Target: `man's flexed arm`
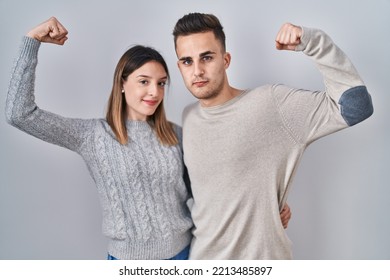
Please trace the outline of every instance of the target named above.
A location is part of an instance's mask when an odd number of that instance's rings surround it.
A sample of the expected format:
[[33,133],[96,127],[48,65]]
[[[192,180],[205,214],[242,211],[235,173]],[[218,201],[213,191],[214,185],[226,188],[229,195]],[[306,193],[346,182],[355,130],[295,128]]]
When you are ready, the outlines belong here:
[[[368,118],[373,112],[373,108],[371,98],[363,82],[353,64],[347,56],[332,40],[326,33],[318,29],[297,26],[290,23],[287,23],[282,25],[276,37],[276,48],[280,50],[301,51],[314,60],[324,79],[326,96],[335,104],[339,107],[338,110],[348,126],[354,125]],[[329,119],[325,115],[323,119]],[[325,132],[320,134],[326,134],[326,130]]]

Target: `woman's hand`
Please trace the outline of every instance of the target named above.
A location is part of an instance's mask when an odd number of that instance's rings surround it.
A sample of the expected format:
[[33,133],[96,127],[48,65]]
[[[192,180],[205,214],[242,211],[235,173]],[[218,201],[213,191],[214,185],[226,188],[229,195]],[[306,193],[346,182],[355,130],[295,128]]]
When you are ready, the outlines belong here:
[[64,26],[54,17],[52,17],[47,20],[34,28],[28,32],[26,36],[33,38],[41,42],[51,43],[61,45],[63,45],[68,38],[67,36],[68,32]]
[[288,224],[291,218],[291,212],[290,208],[286,203],[280,214],[281,220],[284,228],[287,228],[288,226]]

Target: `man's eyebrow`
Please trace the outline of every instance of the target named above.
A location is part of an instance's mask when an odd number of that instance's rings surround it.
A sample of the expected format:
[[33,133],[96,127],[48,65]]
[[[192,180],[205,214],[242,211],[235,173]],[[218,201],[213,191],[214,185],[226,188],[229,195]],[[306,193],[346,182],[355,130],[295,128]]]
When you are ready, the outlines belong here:
[[207,51],[202,53],[198,56],[201,57],[202,57],[212,54],[216,54],[216,52],[211,51]]
[[[199,57],[203,57],[211,54],[216,54],[216,52],[212,51],[206,51],[204,52],[199,54]],[[188,56],[186,57],[182,57],[178,59],[181,61],[193,60],[192,59],[192,57]]]
[[179,61],[185,61],[193,59],[190,57],[181,57],[180,59],[179,57]]

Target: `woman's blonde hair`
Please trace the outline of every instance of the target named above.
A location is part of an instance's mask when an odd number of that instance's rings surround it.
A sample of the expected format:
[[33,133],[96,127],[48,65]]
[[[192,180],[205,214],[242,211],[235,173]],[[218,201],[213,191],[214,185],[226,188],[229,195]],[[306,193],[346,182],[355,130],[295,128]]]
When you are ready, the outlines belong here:
[[[159,52],[152,48],[138,45],[136,45],[124,53],[117,64],[114,75],[112,90],[108,102],[106,118],[108,123],[115,134],[118,141],[122,144],[127,144],[129,139],[126,127],[127,111],[126,112],[127,106],[124,93],[122,94],[123,82],[127,80],[128,76],[137,69],[141,67],[146,63],[151,61],[155,61],[161,64],[166,72],[169,82],[169,73],[167,65],[164,59]],[[173,126],[166,118],[164,107],[162,101],[153,115],[149,116],[147,120],[155,132],[157,137],[163,145],[169,146],[178,144],[178,139],[174,131]]]

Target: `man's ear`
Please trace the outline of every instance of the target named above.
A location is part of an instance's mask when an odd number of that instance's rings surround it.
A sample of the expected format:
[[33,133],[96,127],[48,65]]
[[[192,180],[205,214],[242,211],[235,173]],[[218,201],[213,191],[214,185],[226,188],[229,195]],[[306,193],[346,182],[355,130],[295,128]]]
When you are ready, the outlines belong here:
[[231,60],[231,56],[229,52],[226,52],[224,55],[225,70],[226,68],[227,70],[230,65]]

